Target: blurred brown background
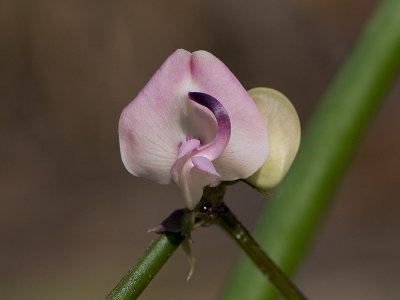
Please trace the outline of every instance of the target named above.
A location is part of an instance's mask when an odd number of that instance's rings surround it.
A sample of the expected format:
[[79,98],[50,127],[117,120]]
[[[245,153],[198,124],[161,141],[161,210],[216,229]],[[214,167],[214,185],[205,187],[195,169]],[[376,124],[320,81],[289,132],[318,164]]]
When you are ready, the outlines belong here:
[[[127,174],[120,160],[117,126],[120,112],[139,91],[168,55],[178,48],[208,50],[224,61],[245,87],[266,86],[278,89],[292,99],[304,126],[327,85],[345,57],[362,25],[378,2],[374,0],[334,1],[299,0],[239,1],[119,1],[0,0],[0,90],[1,96],[0,123],[0,299],[101,299],[108,293],[144,250],[154,236],[145,230],[157,224],[174,209],[184,205],[175,186],[162,186]],[[400,212],[399,194],[400,164],[399,105],[400,87],[398,83],[368,133],[352,166],[335,198],[335,202],[297,278],[298,285],[313,299],[397,299],[399,294]],[[143,299],[215,299],[219,288],[230,272],[241,251],[215,227],[195,231],[193,251],[197,259],[196,272],[189,283],[185,280],[190,265],[180,249],[143,294]],[[228,192],[227,201],[247,226],[252,227],[265,200],[245,185],[237,185]]]

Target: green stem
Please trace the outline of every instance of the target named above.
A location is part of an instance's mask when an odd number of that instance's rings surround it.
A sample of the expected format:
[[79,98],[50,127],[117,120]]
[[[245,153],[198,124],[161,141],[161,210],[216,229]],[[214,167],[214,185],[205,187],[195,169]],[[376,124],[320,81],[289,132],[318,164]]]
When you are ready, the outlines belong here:
[[[208,226],[213,224],[217,224],[230,235],[235,242],[239,245],[252,260],[264,275],[270,280],[286,299],[293,300],[304,300],[306,299],[296,287],[284,274],[265,253],[257,242],[252,237],[248,231],[222,201],[225,193],[226,187],[224,183],[214,188],[207,188],[202,199],[193,212],[186,209],[180,209],[175,211],[166,219],[161,223],[160,230],[171,230],[176,231],[180,230],[189,236],[191,231],[199,226]],[[184,234],[178,233],[164,233],[157,237],[139,260],[135,266],[131,268],[110,294],[106,298],[106,300],[117,299],[137,299],[139,296],[184,239]],[[187,249],[189,254],[191,249]],[[264,282],[267,282],[264,277]]]
[[225,205],[221,206],[223,212],[219,216],[216,223],[239,245],[258,268],[280,292],[287,300],[306,300],[305,296],[300,291],[280,269],[276,265],[268,256],[236,217]]
[[[366,28],[344,66],[328,90],[317,111],[309,124],[297,157],[291,169],[278,190],[277,197],[273,199],[263,213],[255,235],[261,245],[287,274],[293,273],[303,256],[329,204],[333,194],[349,164],[354,153],[363,135],[389,89],[397,76],[400,65],[400,0],[386,0],[378,9]],[[271,285],[266,285],[263,276],[256,270],[248,259],[244,259],[240,263],[235,273],[224,292],[223,299],[276,299],[276,294]]]
[[184,239],[182,235],[175,233],[169,233],[165,234],[160,234],[151,244],[139,260],[135,266],[131,268],[113,290],[105,299],[108,300],[124,300],[137,299],[146,287],[177,248]]

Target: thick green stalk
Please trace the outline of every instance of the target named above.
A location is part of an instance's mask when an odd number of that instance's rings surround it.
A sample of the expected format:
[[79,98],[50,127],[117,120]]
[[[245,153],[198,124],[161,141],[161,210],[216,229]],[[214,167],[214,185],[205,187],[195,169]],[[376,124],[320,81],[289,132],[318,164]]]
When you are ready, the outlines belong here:
[[[272,199],[262,215],[255,234],[256,238],[273,259],[287,274],[293,273],[302,258],[339,182],[345,171],[368,125],[395,79],[400,65],[400,0],[387,0],[382,3],[367,26],[345,64],[328,90],[314,116],[309,124],[297,157],[294,164],[277,192],[277,197]],[[222,295],[222,299],[274,299],[277,295],[270,284],[266,284],[265,279],[246,257],[240,263]]]
[[139,260],[135,266],[130,269],[114,289],[106,298],[106,300],[115,300],[113,299],[124,300],[137,299],[146,287],[177,248],[183,240],[183,236],[179,234],[171,233],[161,234],[155,239],[153,241],[149,247]]

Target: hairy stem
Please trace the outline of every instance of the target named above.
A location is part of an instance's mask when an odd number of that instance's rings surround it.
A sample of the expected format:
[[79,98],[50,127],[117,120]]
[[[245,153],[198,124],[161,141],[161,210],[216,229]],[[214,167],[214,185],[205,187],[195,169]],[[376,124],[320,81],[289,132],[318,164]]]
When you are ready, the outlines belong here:
[[[207,226],[215,224],[221,227],[244,251],[266,277],[264,280],[267,284],[267,278],[286,299],[293,300],[304,300],[306,299],[291,281],[284,274],[266,254],[260,246],[253,238],[247,230],[223,202],[223,198],[226,190],[226,186],[223,184],[214,188],[207,188],[202,199],[193,212],[186,209],[180,209],[175,211],[155,229],[156,232],[162,232],[167,231],[167,233],[163,233],[155,239],[134,267],[132,267],[114,289],[106,298],[106,300],[117,299],[122,299],[126,300],[137,299],[139,296],[184,239],[192,230],[201,226]],[[175,233],[169,232],[169,230],[176,231]],[[190,225],[190,220],[195,220]],[[190,249],[186,250],[190,253]]]
[[258,268],[270,281],[285,298],[289,300],[302,300],[306,299],[304,295],[301,292],[268,256],[250,234],[248,231],[236,217],[225,205],[222,205],[220,209],[221,212],[217,220],[217,224],[238,244]]

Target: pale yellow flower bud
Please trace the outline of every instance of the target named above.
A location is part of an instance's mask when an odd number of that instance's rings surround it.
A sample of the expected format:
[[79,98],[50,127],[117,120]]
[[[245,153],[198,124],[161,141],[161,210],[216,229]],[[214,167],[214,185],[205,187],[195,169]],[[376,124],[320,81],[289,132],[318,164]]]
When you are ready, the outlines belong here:
[[268,88],[255,88],[248,91],[249,95],[253,100],[260,111],[266,123],[268,132],[269,150],[269,154],[267,160],[260,169],[246,180],[250,184],[259,190],[265,192],[278,185],[284,177],[289,169],[297,153],[299,147],[301,131],[299,118],[295,109],[289,100],[281,93],[275,90]]

